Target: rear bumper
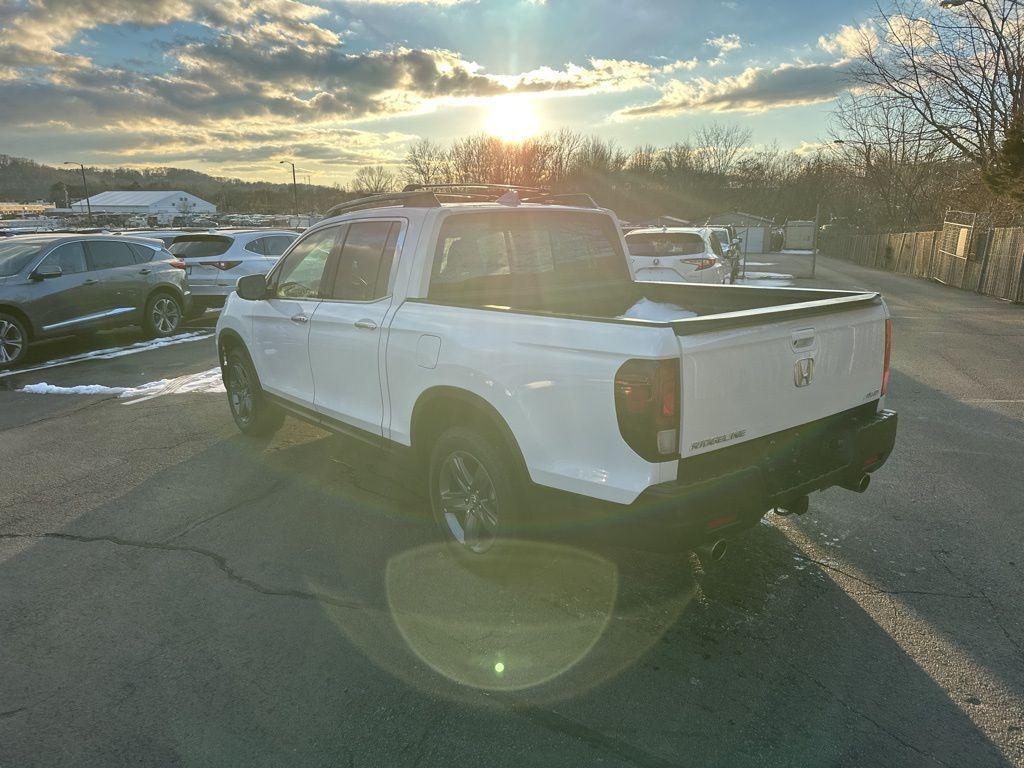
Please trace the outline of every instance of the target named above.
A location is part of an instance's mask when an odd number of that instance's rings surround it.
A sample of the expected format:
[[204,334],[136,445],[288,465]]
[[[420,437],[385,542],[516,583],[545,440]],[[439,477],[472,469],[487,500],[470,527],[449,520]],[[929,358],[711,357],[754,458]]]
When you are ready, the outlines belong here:
[[193,294],[197,299],[218,298],[222,299],[235,290],[234,285],[221,285],[190,282],[189,287]]
[[677,480],[649,487],[631,505],[618,505],[557,492],[541,491],[547,526],[558,534],[596,538],[603,542],[656,550],[674,550],[721,538],[726,538],[754,525],[769,509],[786,506],[804,495],[837,485],[852,485],[866,473],[874,472],[886,462],[895,444],[898,416],[892,411],[875,412],[874,402],[843,413],[742,444],[679,461]]

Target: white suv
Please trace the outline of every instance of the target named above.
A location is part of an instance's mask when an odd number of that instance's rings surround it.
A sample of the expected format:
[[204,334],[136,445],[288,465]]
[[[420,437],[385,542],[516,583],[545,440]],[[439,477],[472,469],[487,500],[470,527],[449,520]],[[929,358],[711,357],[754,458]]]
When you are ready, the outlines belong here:
[[728,282],[730,269],[721,246],[714,232],[707,228],[674,228],[648,228],[629,231],[625,237],[636,278],[640,281],[665,282],[688,282],[722,284]]
[[298,236],[296,232],[285,230],[226,230],[184,234],[175,238],[168,249],[176,258],[176,266],[184,269],[194,298],[193,312],[201,312],[210,307],[222,306],[227,295],[234,291],[238,278],[252,274],[267,274],[281,255]]

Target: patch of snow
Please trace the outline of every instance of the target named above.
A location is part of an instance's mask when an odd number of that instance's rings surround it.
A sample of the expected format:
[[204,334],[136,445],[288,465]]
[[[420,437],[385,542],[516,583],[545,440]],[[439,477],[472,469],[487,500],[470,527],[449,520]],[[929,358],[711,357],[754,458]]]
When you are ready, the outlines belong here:
[[215,393],[225,391],[219,367],[175,378],[150,382],[134,387],[113,387],[93,384],[70,386],[61,386],[49,384],[45,382],[27,385],[17,390],[24,393],[58,395],[111,395],[130,401],[124,404],[132,404],[169,394],[206,392]]
[[642,298],[623,313],[619,318],[658,321],[670,321],[693,317],[697,317],[697,313],[686,309],[676,304],[652,301],[646,298]]
[[20,375],[88,360],[105,359],[111,359],[183,343],[203,340],[213,336],[213,331],[195,331],[164,338],[138,342],[124,346],[92,351],[57,359],[34,367],[0,372],[0,378],[15,375]]

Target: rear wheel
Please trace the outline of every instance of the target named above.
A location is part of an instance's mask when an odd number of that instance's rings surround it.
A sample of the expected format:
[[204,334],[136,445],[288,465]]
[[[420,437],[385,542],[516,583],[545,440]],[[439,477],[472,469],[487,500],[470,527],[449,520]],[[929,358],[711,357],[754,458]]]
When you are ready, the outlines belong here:
[[18,364],[24,357],[27,351],[28,341],[26,329],[19,319],[11,315],[0,313],[0,368],[11,367]]
[[278,430],[283,423],[284,415],[283,410],[270,401],[260,387],[256,373],[248,357],[239,350],[232,350],[228,355],[223,371],[223,375],[229,406],[234,420],[239,429],[246,435],[263,436],[272,434]]
[[429,493],[432,515],[442,539],[456,556],[470,560],[492,559],[505,551],[509,543],[522,533],[523,506],[522,485],[514,462],[498,441],[471,427],[456,426],[445,431],[436,442],[431,452],[429,466]]
[[174,296],[168,293],[157,293],[148,300],[145,311],[144,328],[147,334],[153,337],[162,338],[174,334],[180,326],[183,318],[183,312],[181,302]]

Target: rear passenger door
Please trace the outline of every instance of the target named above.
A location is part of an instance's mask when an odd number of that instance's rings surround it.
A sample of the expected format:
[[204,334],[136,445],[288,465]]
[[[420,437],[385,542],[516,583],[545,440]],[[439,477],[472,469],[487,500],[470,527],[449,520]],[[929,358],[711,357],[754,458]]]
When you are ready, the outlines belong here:
[[386,316],[392,304],[393,278],[406,221],[398,219],[372,219],[350,222],[338,253],[331,266],[323,300],[312,318],[309,339],[310,358],[316,392],[315,405],[318,412],[376,436],[382,436],[384,413],[382,346]]
[[145,290],[148,283],[140,271],[147,268],[136,263],[136,254],[126,242],[99,239],[84,241],[90,279],[97,281],[94,286],[100,310],[109,313],[106,319],[110,320],[122,317],[127,320],[132,313],[143,308],[146,299]]

